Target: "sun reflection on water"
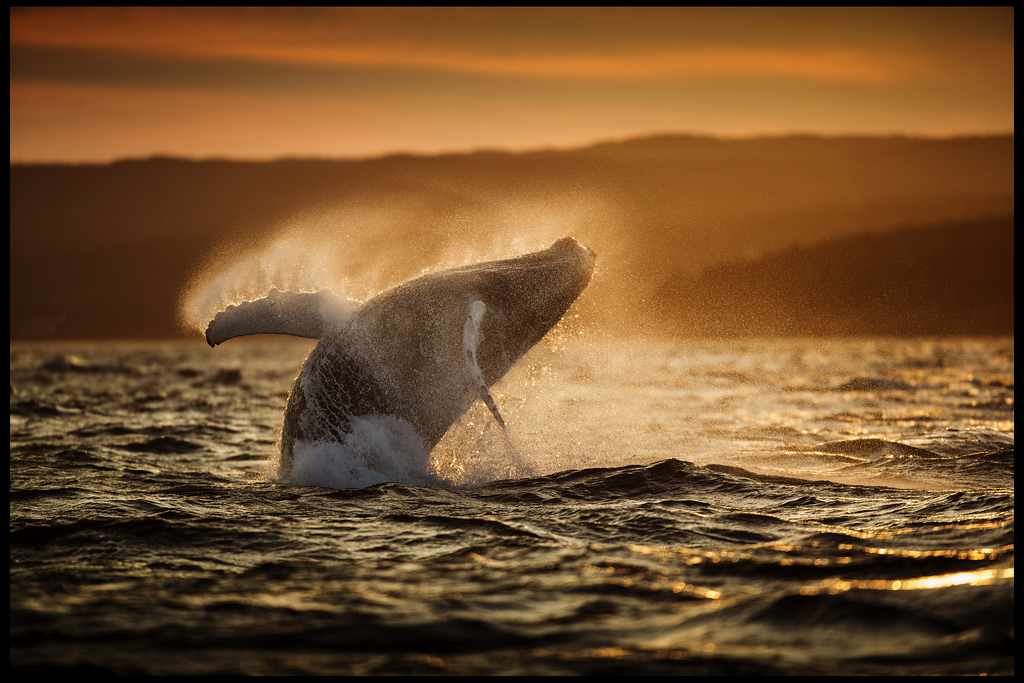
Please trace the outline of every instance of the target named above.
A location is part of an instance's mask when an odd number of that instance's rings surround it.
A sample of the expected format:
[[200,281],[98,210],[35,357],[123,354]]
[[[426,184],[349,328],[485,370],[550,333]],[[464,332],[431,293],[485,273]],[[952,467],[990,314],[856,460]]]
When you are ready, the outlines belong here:
[[938,575],[901,579],[882,579],[862,580],[828,579],[815,586],[805,586],[800,591],[800,595],[816,595],[822,593],[835,593],[858,589],[899,591],[904,590],[922,590],[964,585],[978,586],[989,585],[1001,580],[1014,578],[1014,567],[1007,568],[992,568]]

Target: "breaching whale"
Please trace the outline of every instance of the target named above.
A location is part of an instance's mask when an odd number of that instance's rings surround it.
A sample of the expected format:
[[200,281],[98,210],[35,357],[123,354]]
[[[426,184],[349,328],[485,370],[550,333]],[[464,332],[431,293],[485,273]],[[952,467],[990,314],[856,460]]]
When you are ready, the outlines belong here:
[[557,240],[550,248],[521,256],[426,274],[384,292],[359,306],[326,292],[304,293],[273,291],[265,298],[230,307],[213,317],[205,336],[211,347],[236,336],[268,333],[287,334],[319,340],[304,362],[288,399],[282,432],[280,474],[287,477],[297,443],[344,443],[357,417],[390,416],[410,424],[428,453],[477,398],[482,400],[503,428],[504,422],[489,389],[557,323],[590,282],[595,254],[570,237]]

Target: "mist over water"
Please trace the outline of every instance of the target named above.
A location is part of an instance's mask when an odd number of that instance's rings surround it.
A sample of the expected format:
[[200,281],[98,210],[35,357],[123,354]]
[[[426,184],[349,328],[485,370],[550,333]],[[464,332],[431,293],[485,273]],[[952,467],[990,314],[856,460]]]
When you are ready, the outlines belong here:
[[[345,299],[363,303],[383,291],[422,274],[480,262],[517,256],[548,247],[558,238],[571,235],[584,243],[615,214],[598,197],[586,195],[543,200],[529,199],[514,203],[477,197],[467,206],[442,212],[422,205],[414,197],[399,197],[389,202],[312,207],[253,237],[249,243],[227,243],[216,248],[200,269],[190,275],[180,298],[179,319],[184,327],[202,332],[215,314],[231,305],[260,298],[273,289],[304,292],[329,290]],[[604,244],[594,250],[610,249],[612,245]]]
[[[491,389],[509,428],[501,430],[482,403],[477,401],[430,453],[424,452],[407,423],[386,416],[356,423],[350,444],[301,444],[301,466],[288,478],[274,480],[327,487],[358,487],[388,481],[460,487],[554,471],[568,463],[573,467],[617,466],[637,461],[624,455],[631,452],[675,458],[681,446],[697,462],[730,462],[786,476],[835,476],[836,465],[844,456],[815,454],[801,457],[807,468],[793,468],[796,459],[791,452],[778,467],[778,456],[736,459],[736,431],[720,440],[721,420],[747,425],[755,442],[778,429],[780,437],[805,433],[800,410],[771,424],[750,423],[748,413],[720,414],[717,407],[729,397],[715,374],[681,398],[675,375],[689,364],[684,348],[700,341],[665,342],[669,361],[659,369],[635,366],[651,341],[607,345],[608,339],[637,332],[615,328],[616,289],[634,287],[634,281],[615,264],[629,243],[611,244],[605,239],[589,246],[601,254],[592,284],[541,344],[517,364],[505,379]],[[201,333],[215,313],[231,305],[260,298],[273,289],[310,292],[327,289],[359,305],[382,291],[427,272],[517,255],[548,246],[559,236],[595,234],[594,225],[614,218],[598,200],[573,197],[513,206],[506,202],[482,202],[460,213],[433,216],[410,199],[387,207],[352,205],[306,211],[275,227],[259,245],[225,249],[193,276],[181,302],[182,317]],[[774,354],[756,361],[757,369],[722,369],[756,381],[766,398],[775,398],[781,381],[793,396],[802,393],[773,373],[809,372],[814,403],[846,394],[828,386],[830,377],[854,374],[827,351],[781,340],[761,342],[757,352]],[[847,481],[899,486],[928,486],[899,476],[889,482],[877,471],[865,480],[852,475]],[[441,224],[448,240],[417,240],[425,221],[433,221],[428,232],[436,233]],[[702,427],[672,430],[673,440],[664,442],[665,422]],[[559,441],[559,463],[548,462],[547,441]],[[624,414],[633,421],[626,433],[609,435],[609,425],[623,425]],[[644,377],[644,383],[623,385],[621,378]],[[889,376],[865,380],[885,387]],[[761,414],[761,406],[751,403],[749,415]],[[737,355],[755,363],[755,358],[741,349]],[[210,350],[211,358],[225,351],[223,346]],[[554,367],[575,369],[555,376]],[[297,373],[301,362],[283,370]],[[844,414],[840,399],[834,414]]]

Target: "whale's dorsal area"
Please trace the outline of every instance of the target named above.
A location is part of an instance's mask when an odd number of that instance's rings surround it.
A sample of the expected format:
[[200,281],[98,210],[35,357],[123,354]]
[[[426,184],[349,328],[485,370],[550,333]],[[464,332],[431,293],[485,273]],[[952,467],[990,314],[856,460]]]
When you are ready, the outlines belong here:
[[500,425],[505,425],[489,389],[559,321],[590,281],[595,255],[572,238],[561,238],[548,249],[518,257],[466,266],[424,275],[388,290],[355,309],[328,293],[273,292],[264,299],[232,307],[217,315],[206,330],[210,346],[240,335],[267,333],[289,334],[320,339],[304,363],[287,402],[281,443],[281,471],[288,473],[296,443],[344,443],[355,418],[379,415],[395,417],[411,425],[428,452],[477,398],[484,401]]

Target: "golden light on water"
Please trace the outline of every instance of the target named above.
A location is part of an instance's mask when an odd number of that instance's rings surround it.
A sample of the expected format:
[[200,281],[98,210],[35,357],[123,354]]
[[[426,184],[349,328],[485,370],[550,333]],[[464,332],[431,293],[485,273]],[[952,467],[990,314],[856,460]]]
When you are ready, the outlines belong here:
[[1014,567],[1007,568],[992,568],[973,571],[902,579],[883,579],[861,580],[830,579],[813,586],[806,586],[800,590],[800,595],[815,595],[823,593],[835,593],[858,589],[891,591],[910,590],[924,590],[967,585],[974,586],[989,585],[1002,580],[1012,580],[1014,576]]
[[856,550],[870,554],[887,555],[895,555],[903,557],[921,558],[926,557],[940,557],[964,560],[994,560],[1008,550],[1012,550],[1013,546],[997,548],[987,548],[960,550],[954,549],[924,550],[917,550],[882,548],[860,548],[845,544],[840,544],[837,550]]

